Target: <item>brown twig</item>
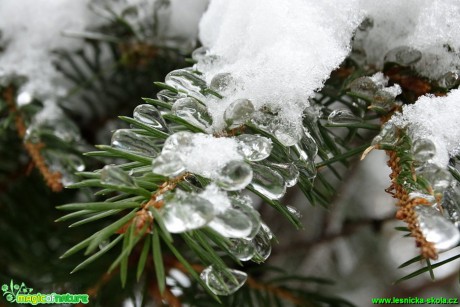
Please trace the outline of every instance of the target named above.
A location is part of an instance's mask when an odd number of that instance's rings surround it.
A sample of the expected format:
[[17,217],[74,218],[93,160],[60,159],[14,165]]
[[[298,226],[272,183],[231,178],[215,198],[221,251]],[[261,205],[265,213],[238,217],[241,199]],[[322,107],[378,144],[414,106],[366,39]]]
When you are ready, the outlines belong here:
[[[33,163],[43,176],[46,183],[54,192],[60,192],[63,187],[61,181],[62,175],[58,172],[54,172],[50,171],[45,162],[45,158],[41,155],[41,151],[45,145],[42,143],[32,143],[24,140],[24,146],[29,155],[32,159]],[[14,100],[14,88],[11,86],[5,89],[3,93],[4,100],[5,100],[8,106],[10,113],[14,115],[15,124],[18,134],[21,139],[24,139],[26,132],[26,126],[23,118],[21,114],[17,109]]]

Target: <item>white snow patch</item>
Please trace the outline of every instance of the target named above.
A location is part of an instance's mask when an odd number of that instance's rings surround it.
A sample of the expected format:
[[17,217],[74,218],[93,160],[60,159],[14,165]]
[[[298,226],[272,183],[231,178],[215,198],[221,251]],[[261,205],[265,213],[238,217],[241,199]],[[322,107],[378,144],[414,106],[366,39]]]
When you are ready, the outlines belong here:
[[46,1],[26,0],[1,0],[0,5],[0,28],[6,46],[4,52],[0,54],[0,78],[15,74],[28,77],[24,91],[37,95],[62,94],[63,90],[58,87],[59,74],[53,66],[52,61],[51,51],[60,48],[71,48],[79,45],[82,41],[77,39],[67,38],[60,34],[65,30],[82,30],[86,22],[88,13],[87,6],[88,0],[79,1],[73,0]]
[[437,97],[430,95],[420,97],[414,105],[404,105],[401,113],[395,114],[391,120],[394,124],[401,128],[407,128],[409,133],[413,140],[420,138],[425,138],[430,140],[436,145],[436,154],[433,158],[433,162],[445,167],[448,165],[449,157],[460,153],[460,90],[457,89],[450,92],[447,96]]
[[226,107],[236,99],[245,98],[252,100],[257,110],[266,105],[277,113],[282,121],[293,123],[300,127],[303,110],[309,105],[308,98],[314,95],[314,91],[320,88],[333,70],[344,60],[350,49],[350,41],[354,30],[363,18],[356,1],[268,0],[212,0],[208,9],[200,22],[200,38],[204,46],[210,49],[209,55],[213,56],[215,60],[205,59],[199,61],[197,68],[204,73],[208,83],[217,73],[230,73],[236,81],[236,91],[229,96],[215,104],[207,103],[213,117],[214,127],[217,131],[225,126],[222,118]]
[[[393,48],[404,46],[415,48],[422,52],[422,58],[415,66],[418,71],[428,77],[435,79],[452,70],[460,70],[460,28],[458,22],[460,18],[460,1],[454,0],[393,0],[375,1],[361,0],[362,7],[373,21],[374,25],[364,39],[363,46],[367,56],[368,63],[382,67],[385,54]],[[449,47],[453,51],[448,51]]]
[[186,153],[180,155],[186,167],[187,171],[204,176],[205,177],[213,179],[217,178],[221,169],[229,162],[235,160],[243,160],[242,156],[238,151],[238,143],[235,139],[222,137],[223,138],[217,138],[207,134],[195,133],[192,138],[192,144]]
[[232,207],[230,199],[228,197],[227,193],[221,190],[214,184],[207,185],[205,190],[199,194],[199,196],[207,200],[213,204],[214,206],[215,211],[216,215],[224,213],[226,210]]

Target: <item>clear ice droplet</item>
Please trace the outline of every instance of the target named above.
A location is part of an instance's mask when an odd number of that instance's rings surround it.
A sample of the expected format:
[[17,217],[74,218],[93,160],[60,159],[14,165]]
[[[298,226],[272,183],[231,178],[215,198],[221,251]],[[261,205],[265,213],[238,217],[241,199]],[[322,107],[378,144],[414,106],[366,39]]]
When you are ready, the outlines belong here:
[[111,147],[140,154],[152,157],[158,156],[158,150],[155,148],[156,140],[155,138],[145,136],[137,134],[130,129],[118,129],[113,133],[111,141]]
[[299,171],[295,164],[293,163],[282,163],[264,162],[264,165],[273,169],[277,171],[283,178],[285,182],[287,187],[291,187],[295,185],[297,183],[299,176]]
[[223,236],[229,238],[244,238],[250,235],[251,231],[253,227],[251,220],[247,217],[245,213],[239,210],[232,208],[230,208],[215,216],[211,222],[207,225]]
[[350,85],[350,91],[364,98],[368,99],[372,99],[374,95],[378,89],[378,87],[373,80],[369,77],[362,77],[355,79]]
[[220,269],[210,266],[204,269],[200,275],[200,277],[205,283],[212,292],[217,295],[222,295],[226,296],[234,293],[243,286],[247,279],[247,274],[241,271],[225,268]]
[[272,230],[266,231],[267,226],[263,223],[262,222],[262,226],[260,229],[258,234],[253,238],[252,242],[255,248],[255,253],[252,259],[252,261],[256,262],[257,263],[261,263],[265,261],[270,256],[272,248],[271,243],[272,236],[271,231]]
[[210,86],[211,89],[219,93],[224,94],[228,93],[229,91],[233,89],[232,85],[234,84],[234,80],[231,74],[229,73],[220,73],[218,74],[217,74],[211,79]]
[[177,189],[175,195],[169,198],[165,197],[165,205],[163,208],[163,221],[167,230],[172,233],[179,233],[203,227],[209,223],[214,217],[214,213],[213,204],[201,197],[194,194],[184,192]]
[[254,174],[253,176],[252,185],[255,190],[262,194],[266,197],[270,199],[278,199],[284,196],[286,189],[286,184],[282,176],[278,172],[271,168],[266,166],[258,165],[254,164],[252,166]]
[[439,193],[443,193],[445,189],[450,186],[453,178],[451,174],[446,170],[433,163],[427,163],[422,166],[416,169],[417,176],[421,176],[428,181],[435,192]]
[[431,140],[423,138],[421,139],[417,139],[413,142],[412,149],[414,160],[421,162],[425,162],[431,159],[435,156],[436,152],[436,146]]
[[201,104],[195,99],[190,97],[181,98],[176,101],[173,106],[172,109],[173,114],[185,120],[191,124],[199,128],[204,129],[212,125],[212,119],[205,107]]
[[187,150],[188,149],[193,146],[193,139],[194,135],[192,132],[186,131],[179,131],[169,136],[166,140],[163,146],[162,152],[174,151],[178,151],[182,152]]
[[375,136],[372,142],[372,145],[386,145],[395,146],[398,141],[398,129],[395,125],[390,122],[386,122],[388,123],[384,124],[380,132],[377,136]]
[[228,128],[232,129],[240,126],[244,124],[251,119],[255,109],[253,104],[250,100],[246,99],[237,99],[230,104],[226,109],[224,113],[224,119],[228,127]]
[[229,161],[222,169],[216,181],[219,186],[225,190],[230,191],[234,191],[244,189],[251,181],[253,177],[253,172],[250,166],[246,163],[242,161]]
[[414,64],[419,61],[422,57],[422,53],[418,50],[414,48],[406,46],[401,46],[392,49],[388,51],[384,58],[384,63],[396,63],[403,66],[408,66]]
[[176,93],[173,92],[169,90],[165,89],[166,90],[162,90],[157,93],[157,98],[161,101],[171,104],[172,104],[177,100],[181,98],[185,98],[186,96],[185,94],[180,92]]
[[187,69],[180,69],[169,72],[164,79],[166,84],[175,88],[178,90],[186,92],[187,94],[196,98],[200,100],[204,100],[204,94],[207,88],[206,82],[196,75]]
[[242,261],[246,261],[251,260],[255,253],[255,248],[251,240],[246,239],[242,238],[233,238],[229,239],[230,243],[228,247],[230,253],[237,258]]
[[133,118],[145,124],[157,129],[161,130],[166,131],[166,124],[160,113],[158,109],[152,105],[146,104],[141,104],[136,107],[133,112]]
[[458,228],[443,216],[442,216],[440,212],[430,206],[425,206],[421,205],[414,208],[417,216],[418,225],[427,241],[433,243],[437,251],[441,252],[449,250],[457,246],[460,240],[460,233]]
[[100,171],[101,179],[100,177],[101,183],[109,185],[122,186],[135,187],[136,185],[132,177],[127,173],[120,168],[116,166],[112,165],[107,165]]
[[184,163],[179,154],[173,151],[168,151],[163,153],[152,161],[152,172],[156,174],[162,175],[168,177],[176,177],[185,172],[185,167]]
[[262,136],[256,135],[247,134],[243,134],[236,137],[239,143],[238,150],[247,160],[252,161],[259,161],[267,158],[270,154],[273,146],[271,139]]
[[328,117],[328,123],[333,125],[336,124],[348,124],[359,123],[363,121],[361,118],[355,115],[350,111],[345,109],[341,109],[339,110],[335,110],[330,113]]

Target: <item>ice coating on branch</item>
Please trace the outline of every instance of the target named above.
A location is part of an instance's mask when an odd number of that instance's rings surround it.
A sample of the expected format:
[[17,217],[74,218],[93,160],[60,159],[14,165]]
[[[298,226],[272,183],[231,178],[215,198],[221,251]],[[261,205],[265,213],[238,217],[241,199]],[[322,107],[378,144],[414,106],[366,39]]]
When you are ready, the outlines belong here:
[[460,153],[460,90],[452,90],[447,96],[438,97],[432,96],[421,96],[414,105],[403,105],[402,114],[398,113],[392,117],[391,121],[401,128],[407,127],[410,135],[414,141],[418,139],[429,139],[435,144],[436,152],[432,159],[433,162],[443,167],[447,166],[450,157]]
[[226,210],[232,207],[230,200],[227,195],[227,193],[221,190],[214,184],[209,184],[211,185],[206,186],[205,190],[198,195],[207,200],[213,204],[215,213],[218,214],[224,213]]
[[361,5],[374,24],[363,41],[363,47],[367,57],[367,62],[381,67],[386,53],[394,48],[404,46],[414,48],[422,53],[422,59],[415,64],[418,71],[431,78],[435,79],[452,70],[460,70],[460,28],[458,24],[460,17],[460,2],[455,0],[410,0],[402,1],[396,0],[374,1],[361,0]]
[[330,75],[331,71],[341,63],[349,52],[349,44],[354,30],[363,18],[356,1],[316,1],[294,0],[290,1],[272,0],[235,1],[213,0],[200,23],[200,38],[204,46],[209,48],[208,57],[199,61],[197,68],[204,73],[208,84],[216,74],[230,73],[235,90],[222,100],[206,102],[213,119],[213,125],[216,130],[224,128],[223,115],[226,107],[237,99],[251,99],[256,109],[266,106],[276,113],[282,121],[292,123],[300,127],[302,112],[308,105],[308,100]]
[[0,39],[0,46],[4,45],[5,50],[0,55],[0,78],[6,75],[15,74],[26,76],[29,80],[25,90],[34,94],[55,93],[60,90],[57,82],[59,75],[52,63],[53,59],[50,52],[58,48],[71,48],[81,44],[81,40],[63,37],[61,33],[65,30],[82,30],[86,22],[88,13],[87,6],[88,0],[77,1],[71,0],[47,1],[23,0],[1,0],[0,5],[0,29],[3,35]]

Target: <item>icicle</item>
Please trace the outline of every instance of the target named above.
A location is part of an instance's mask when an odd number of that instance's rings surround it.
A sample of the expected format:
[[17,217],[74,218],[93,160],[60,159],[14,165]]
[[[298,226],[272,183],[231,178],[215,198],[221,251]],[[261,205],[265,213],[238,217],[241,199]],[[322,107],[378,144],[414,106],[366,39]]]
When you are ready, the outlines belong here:
[[205,282],[208,287],[214,294],[219,295],[229,295],[234,293],[243,286],[247,279],[247,274],[241,271],[225,268],[219,269],[212,266],[208,266],[200,275],[201,279]]

